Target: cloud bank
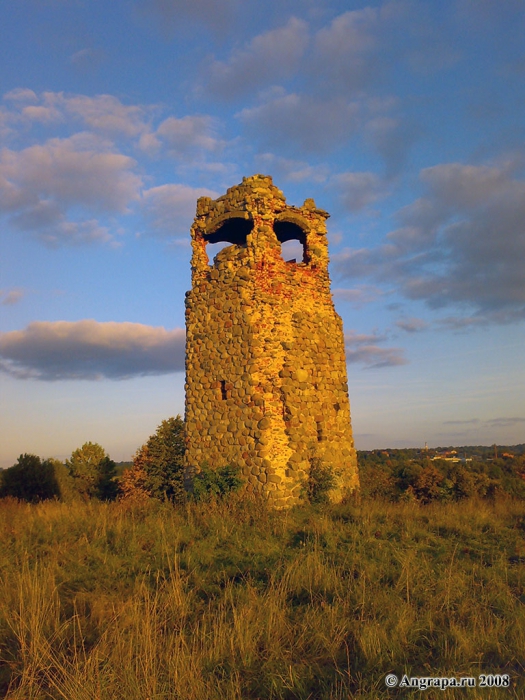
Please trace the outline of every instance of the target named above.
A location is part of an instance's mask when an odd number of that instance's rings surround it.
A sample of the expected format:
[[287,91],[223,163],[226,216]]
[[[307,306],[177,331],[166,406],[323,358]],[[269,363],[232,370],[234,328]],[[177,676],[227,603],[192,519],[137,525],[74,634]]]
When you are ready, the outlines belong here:
[[[125,213],[129,203],[138,199],[142,179],[133,172],[136,162],[132,158],[116,152],[98,138],[85,133],[66,138],[53,138],[40,145],[31,146],[19,151],[4,148],[0,153],[0,214],[6,215],[11,226],[18,231],[31,232],[51,246],[67,243],[80,243],[112,240],[109,231],[93,215]],[[85,212],[86,217],[77,218],[79,209]],[[74,209],[77,213],[75,217],[70,216]]]
[[[224,173],[228,165],[207,160],[223,152],[228,143],[218,137],[219,120],[202,114],[158,120],[160,109],[154,105],[126,105],[113,95],[68,95],[61,92],[45,92],[38,94],[29,89],[20,88],[3,95],[4,108],[0,108],[0,127],[4,122],[10,134],[11,146],[0,149],[0,213],[12,231],[31,234],[50,247],[96,243],[106,243],[120,247],[123,227],[118,225],[118,217],[138,213],[145,218],[152,234],[161,236],[188,228],[194,213],[196,199],[202,195],[217,196],[212,190],[181,184],[165,184],[144,189],[145,182],[150,180],[144,173],[143,158],[175,160],[180,175],[193,177],[195,170]],[[17,135],[36,132],[41,142],[18,149]],[[50,129],[51,133],[78,131],[68,136],[42,138]]]
[[142,376],[167,374],[184,371],[185,343],[185,331],[181,329],[166,330],[162,327],[154,327],[136,323],[98,322],[90,319],[76,322],[33,322],[25,329],[0,334],[0,370],[16,378],[48,381],[67,380],[93,380],[106,379],[121,380]]
[[362,363],[368,369],[373,369],[397,366],[407,364],[408,360],[404,356],[402,348],[392,347],[381,347],[378,345],[386,340],[386,336],[380,336],[376,334],[358,334],[354,332],[345,334],[346,357],[348,363]]
[[144,213],[152,231],[158,236],[171,236],[185,233],[188,245],[190,241],[187,232],[191,224],[191,220],[195,216],[196,202],[199,197],[207,196],[213,199],[218,198],[218,193],[205,188],[194,188],[182,185],[170,184],[152,188],[144,192]]
[[456,305],[471,309],[475,315],[466,320],[450,318],[447,325],[458,326],[513,322],[525,317],[525,276],[522,269],[525,256],[525,181],[515,176],[516,163],[511,162],[500,165],[465,165],[458,163],[441,164],[422,170],[419,176],[427,194],[398,212],[397,217],[402,226],[389,234],[381,246],[347,251],[333,257],[336,270],[343,278],[354,279],[359,277],[393,285],[406,297],[413,300],[423,300],[433,309]]
[[238,4],[237,0],[193,0],[189,3],[185,0],[141,0],[141,4],[146,12],[153,13],[158,20],[163,31],[173,31],[180,27],[182,20],[189,20],[193,22],[201,23],[214,32],[221,33],[225,31],[234,16],[234,12]]
[[234,99],[265,85],[278,82],[282,79],[290,77],[297,69],[300,61],[305,52],[309,40],[307,23],[292,16],[285,26],[257,35],[242,49],[233,51],[227,62],[214,60],[208,68],[205,80],[207,90],[213,95],[223,100]]

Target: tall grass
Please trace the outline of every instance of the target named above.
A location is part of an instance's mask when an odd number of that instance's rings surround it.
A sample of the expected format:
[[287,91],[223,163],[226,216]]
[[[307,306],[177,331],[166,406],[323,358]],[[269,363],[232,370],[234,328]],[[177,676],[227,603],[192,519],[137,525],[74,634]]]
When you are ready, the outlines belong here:
[[410,503],[366,502],[360,505],[302,507],[286,512],[268,512],[263,503],[232,498],[229,503],[211,502],[176,508],[153,502],[132,507],[105,503],[24,505],[7,499],[0,503],[0,695],[15,700],[66,699],[195,700],[392,698],[413,697],[417,691],[385,688],[386,673],[414,676],[477,676],[481,673],[510,673],[511,689],[427,690],[425,698],[525,698],[525,503],[511,501],[420,506]]

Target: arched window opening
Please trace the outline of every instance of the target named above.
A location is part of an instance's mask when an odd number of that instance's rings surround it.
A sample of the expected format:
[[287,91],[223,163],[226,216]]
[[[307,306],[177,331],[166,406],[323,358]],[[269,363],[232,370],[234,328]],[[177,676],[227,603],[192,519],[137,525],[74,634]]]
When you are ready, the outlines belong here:
[[292,263],[297,262],[307,262],[306,239],[305,231],[301,227],[294,223],[286,221],[276,221],[274,224],[274,231],[278,240],[281,244],[281,255],[284,261]]
[[206,245],[206,250],[210,264],[213,264],[214,258],[219,252],[225,248],[230,246],[231,244],[228,242],[221,241],[221,242]]
[[291,263],[304,262],[304,247],[299,241],[295,240],[292,240],[281,243],[281,257],[287,262]]
[[234,217],[226,220],[212,233],[205,236],[207,244],[207,251],[208,259],[212,262],[217,254],[223,249],[232,244],[241,247],[246,246],[247,241],[247,237],[253,228],[253,221],[247,219]]

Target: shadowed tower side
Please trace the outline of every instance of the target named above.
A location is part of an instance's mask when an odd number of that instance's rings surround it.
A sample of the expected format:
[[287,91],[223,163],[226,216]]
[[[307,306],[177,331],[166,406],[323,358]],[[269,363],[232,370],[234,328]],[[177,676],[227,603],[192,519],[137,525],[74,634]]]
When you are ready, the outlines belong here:
[[[335,502],[358,487],[357,463],[351,427],[342,321],[334,309],[330,288],[325,220],[329,214],[316,208],[314,201],[308,198],[302,207],[287,206],[283,193],[274,186],[270,177],[255,174],[216,200],[200,197],[192,230],[192,290],[186,293],[186,384],[187,476],[206,462],[212,468],[228,465],[241,466],[248,492],[262,491],[277,508],[297,503],[314,459],[333,468],[337,476],[337,486],[330,495]],[[207,247],[217,243],[227,244],[210,263]],[[285,250],[295,244],[295,259],[286,260]]]

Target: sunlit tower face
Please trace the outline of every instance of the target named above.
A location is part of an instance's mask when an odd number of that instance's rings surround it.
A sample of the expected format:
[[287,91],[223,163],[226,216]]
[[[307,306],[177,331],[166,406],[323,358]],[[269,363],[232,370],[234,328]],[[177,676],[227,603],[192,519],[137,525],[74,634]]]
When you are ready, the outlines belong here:
[[[351,427],[342,321],[334,309],[330,291],[326,229],[327,212],[317,209],[313,200],[306,200],[302,207],[288,206],[281,191],[274,186],[270,177],[255,174],[216,200],[200,197],[192,230],[192,290],[186,294],[186,395],[187,463],[188,477],[205,463],[212,468],[235,464],[242,468],[247,492],[262,491],[277,508],[297,503],[313,464],[333,468],[337,484],[330,496],[335,502],[358,487],[357,463]],[[213,246],[225,245],[211,260],[209,253]]]

